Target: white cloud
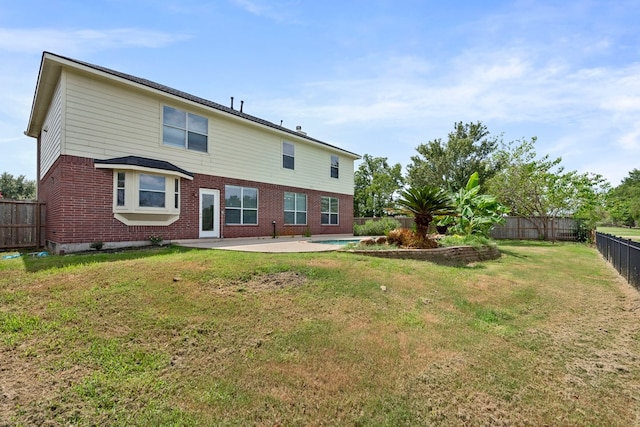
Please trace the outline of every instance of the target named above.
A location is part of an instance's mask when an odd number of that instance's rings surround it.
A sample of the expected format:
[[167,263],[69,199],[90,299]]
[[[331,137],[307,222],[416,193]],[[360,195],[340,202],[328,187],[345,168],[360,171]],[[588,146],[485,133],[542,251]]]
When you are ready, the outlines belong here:
[[93,29],[66,30],[47,28],[22,29],[0,28],[0,51],[16,53],[38,53],[44,50],[74,52],[112,48],[142,47],[151,48],[159,48],[189,38],[186,34],[177,34],[133,28],[120,28],[99,30]]
[[621,147],[626,150],[631,150],[640,151],[640,129],[636,126],[634,129],[630,129],[629,131],[622,133],[618,139],[618,142]]
[[259,0],[232,0],[235,4],[244,10],[254,15],[266,18],[278,22],[295,22],[297,7],[297,2],[291,1],[278,2]]

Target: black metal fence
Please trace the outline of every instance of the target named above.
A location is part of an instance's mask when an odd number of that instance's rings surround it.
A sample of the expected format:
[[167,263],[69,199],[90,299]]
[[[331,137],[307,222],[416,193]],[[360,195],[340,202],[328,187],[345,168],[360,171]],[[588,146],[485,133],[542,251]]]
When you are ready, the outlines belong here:
[[640,243],[607,234],[596,232],[596,245],[602,256],[610,262],[619,273],[623,277],[633,286],[640,290]]

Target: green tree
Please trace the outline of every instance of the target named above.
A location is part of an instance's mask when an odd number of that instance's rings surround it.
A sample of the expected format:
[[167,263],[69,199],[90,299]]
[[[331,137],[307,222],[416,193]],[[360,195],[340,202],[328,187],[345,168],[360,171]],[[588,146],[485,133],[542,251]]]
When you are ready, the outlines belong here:
[[389,208],[394,207],[394,194],[400,190],[404,183],[401,165],[398,163],[390,167],[386,158],[382,157],[375,157],[365,154],[363,157],[363,161],[355,172],[354,177],[355,188],[354,193],[354,215],[357,217],[380,217],[385,216],[385,208]]
[[455,207],[452,202],[448,192],[434,187],[425,186],[423,187],[411,187],[401,192],[398,204],[414,216],[417,234],[422,238],[426,240],[428,233],[428,228],[435,216],[443,216],[456,214]]
[[0,196],[5,199],[14,200],[26,200],[35,198],[36,190],[35,180],[27,180],[25,176],[23,175],[15,177],[7,172],[4,172],[0,177]]
[[630,226],[640,223],[640,170],[636,169],[630,171],[628,177],[624,178],[621,184],[611,190],[607,196],[607,211],[610,218],[615,224]]
[[465,187],[452,194],[452,198],[453,202],[456,207],[456,215],[443,217],[439,224],[450,225],[449,231],[455,234],[466,235],[478,234],[489,238],[490,231],[497,224],[505,223],[504,215],[509,212],[509,208],[499,203],[495,197],[491,195],[479,193],[480,189],[478,173],[476,172],[471,175]]
[[482,185],[498,171],[501,166],[492,155],[497,151],[502,137],[491,137],[487,127],[480,122],[474,123],[467,123],[457,122],[454,126],[454,131],[450,132],[446,143],[439,138],[420,145],[416,149],[419,155],[411,157],[412,163],[408,165],[407,170],[408,174],[407,179],[409,185],[413,187],[420,187],[428,185],[453,191],[464,188],[469,177],[473,172],[478,172],[480,184]]
[[525,217],[536,217],[542,220],[533,222],[542,238],[554,240],[556,238],[548,230],[549,220],[562,216],[583,217],[594,223],[602,212],[598,213],[597,204],[602,205],[607,186],[606,181],[600,176],[586,173],[580,174],[575,171],[566,172],[561,164],[562,158],[550,159],[548,154],[538,159],[535,150],[536,137],[528,141],[524,140],[510,143],[502,148],[498,154],[504,166],[487,184],[488,192],[495,195],[498,200],[510,208],[513,214]]
[[602,221],[607,215],[606,207],[607,203],[607,197],[611,190],[611,185],[604,177],[598,174],[584,173],[586,174],[575,174],[573,184],[576,189],[576,196],[577,202],[573,210],[575,218],[581,220],[588,229],[595,229],[597,223]]

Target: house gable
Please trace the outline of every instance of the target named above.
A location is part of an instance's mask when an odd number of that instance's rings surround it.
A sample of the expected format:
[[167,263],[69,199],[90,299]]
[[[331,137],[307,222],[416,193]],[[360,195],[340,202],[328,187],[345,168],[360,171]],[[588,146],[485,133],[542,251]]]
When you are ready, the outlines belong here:
[[[353,195],[353,163],[359,156],[308,136],[222,105],[146,80],[105,68],[51,54],[45,53],[27,134],[38,137],[45,120],[46,101],[54,96],[56,84],[60,88],[61,113],[66,115],[66,123],[61,138],[64,142],[59,154],[104,159],[131,155],[173,162],[192,172],[285,185],[294,181],[303,188],[319,189]],[[206,117],[209,123],[209,147],[205,154],[162,144],[163,106],[168,106]],[[296,167],[294,171],[282,169],[282,144],[284,140],[296,146]],[[339,179],[331,179],[331,155],[342,158]]]

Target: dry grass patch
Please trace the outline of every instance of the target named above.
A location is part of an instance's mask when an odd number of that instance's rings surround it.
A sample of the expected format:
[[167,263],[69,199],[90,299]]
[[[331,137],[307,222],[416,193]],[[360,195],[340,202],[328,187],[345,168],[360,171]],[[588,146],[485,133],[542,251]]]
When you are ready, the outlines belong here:
[[360,257],[344,253],[300,254],[260,254],[168,248],[122,254],[14,260],[0,262],[0,353],[9,370],[0,375],[0,390],[8,397],[0,401],[0,418],[14,424],[150,426],[161,425],[444,425],[633,425],[640,415],[637,397],[640,383],[640,301],[637,291],[622,282],[593,249],[578,245],[504,242],[502,259],[464,267],[448,267],[417,261]]

